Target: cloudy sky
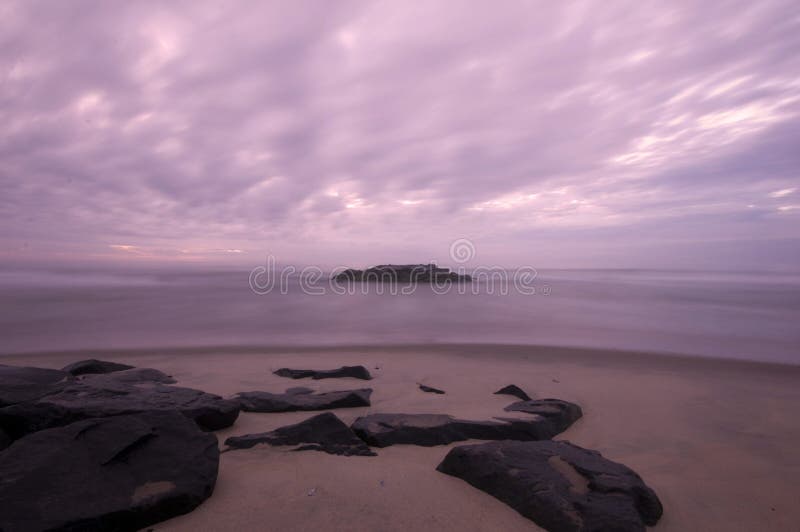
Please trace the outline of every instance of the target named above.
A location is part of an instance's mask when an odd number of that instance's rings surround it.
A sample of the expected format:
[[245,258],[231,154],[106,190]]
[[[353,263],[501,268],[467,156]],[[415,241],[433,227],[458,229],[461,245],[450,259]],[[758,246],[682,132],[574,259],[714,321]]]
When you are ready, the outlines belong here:
[[455,239],[469,239],[477,249],[474,263],[547,267],[624,267],[796,269],[800,261],[800,15],[796,1],[468,2],[163,2],[2,0],[0,10],[0,257],[5,261],[103,261],[259,264],[268,252],[284,262],[361,265],[377,262],[449,261],[448,248]]

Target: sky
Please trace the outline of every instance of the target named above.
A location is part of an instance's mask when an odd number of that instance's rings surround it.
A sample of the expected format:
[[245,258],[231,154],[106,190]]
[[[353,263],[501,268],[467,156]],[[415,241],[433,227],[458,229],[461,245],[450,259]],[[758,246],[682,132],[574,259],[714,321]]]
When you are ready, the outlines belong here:
[[0,19],[0,260],[6,263],[225,264],[258,266],[270,254],[283,263],[356,266],[390,262],[452,262],[451,243],[468,241],[471,265],[585,268],[653,268],[793,270],[800,268],[800,9],[796,1],[619,1],[245,2],[162,2],[1,0]]

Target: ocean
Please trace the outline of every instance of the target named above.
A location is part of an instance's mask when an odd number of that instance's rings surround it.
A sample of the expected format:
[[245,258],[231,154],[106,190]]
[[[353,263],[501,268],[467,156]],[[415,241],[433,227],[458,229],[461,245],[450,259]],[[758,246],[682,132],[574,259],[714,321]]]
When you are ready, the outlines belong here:
[[295,273],[268,290],[251,288],[250,272],[152,271],[5,270],[0,273],[0,354],[47,351],[190,348],[217,346],[307,346],[459,343],[548,345],[620,349],[800,364],[800,274],[630,270],[543,270],[522,290],[509,281],[505,289],[498,279],[481,278],[472,283],[445,288],[421,285],[402,294],[388,286],[364,285],[341,289],[329,284],[325,277],[311,284]]

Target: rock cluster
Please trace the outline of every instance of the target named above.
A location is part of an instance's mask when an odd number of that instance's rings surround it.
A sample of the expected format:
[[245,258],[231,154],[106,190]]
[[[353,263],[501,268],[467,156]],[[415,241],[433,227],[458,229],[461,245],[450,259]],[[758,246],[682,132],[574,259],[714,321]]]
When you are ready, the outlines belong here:
[[66,425],[80,420],[154,411],[177,411],[194,420],[204,430],[217,430],[232,425],[240,413],[238,403],[198,390],[173,386],[174,379],[156,370],[136,368],[104,374],[88,374],[78,378],[69,378],[56,382],[46,382],[39,386],[32,386],[28,397],[0,409],[0,425],[14,439],[36,431]]
[[[194,509],[213,493],[220,458],[216,437],[206,432],[232,426],[241,410],[252,412],[313,411],[370,406],[371,388],[317,392],[309,388],[293,387],[280,394],[263,391],[242,392],[229,399],[198,390],[174,386],[175,379],[157,370],[92,359],[73,363],[60,370],[0,365],[0,531],[67,530],[137,530]],[[468,440],[491,440],[487,443],[453,447],[437,469],[467,482],[502,501],[548,530],[570,532],[604,530],[639,531],[657,522],[663,510],[655,493],[630,468],[567,442],[551,440],[583,416],[579,405],[558,399],[532,399],[520,388],[511,384],[495,392],[520,398],[503,409],[524,417],[499,417],[489,420],[466,420],[443,414],[374,413],[357,418],[349,427],[331,412],[320,413],[301,422],[266,432],[229,437],[224,443],[231,449],[245,449],[261,444],[347,456],[376,456],[370,446],[381,448],[398,444],[433,446]],[[295,379],[372,378],[364,366],[346,366],[332,370],[279,369],[274,374]],[[380,267],[398,273],[420,266]],[[422,391],[441,395],[445,391],[419,384]],[[435,278],[445,269],[423,266]]]
[[133,531],[190,511],[212,494],[217,476],[219,453],[216,437],[204,431],[230,426],[239,415],[238,403],[202,391],[174,386],[175,380],[157,370],[93,360],[73,364],[61,370],[0,365],[0,529],[7,532],[49,530],[96,530]]
[[423,283],[468,282],[472,280],[470,275],[451,272],[449,268],[438,267],[434,264],[414,264],[410,265],[379,265],[362,270],[352,269],[347,269],[332,277],[337,282],[366,282],[389,283]]

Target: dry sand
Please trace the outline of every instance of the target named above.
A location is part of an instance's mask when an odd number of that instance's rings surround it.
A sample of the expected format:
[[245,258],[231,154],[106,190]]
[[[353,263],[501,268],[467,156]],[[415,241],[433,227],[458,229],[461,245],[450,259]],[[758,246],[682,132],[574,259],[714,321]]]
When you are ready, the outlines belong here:
[[[57,354],[0,357],[0,363],[58,367],[89,355],[162,369],[176,377],[180,384],[224,395],[251,390],[281,391],[290,386],[304,385],[323,391],[368,386],[374,388],[372,407],[335,411],[346,423],[369,412],[446,413],[469,419],[490,419],[515,399],[491,393],[508,384],[517,384],[536,398],[555,397],[581,404],[585,416],[559,437],[598,451],[635,469],[660,496],[666,511],[655,531],[709,531],[800,530],[800,414],[800,367],[561,348],[492,346],[412,346],[387,348],[195,351]],[[195,511],[152,527],[160,531],[273,530],[391,531],[395,530],[528,531],[539,528],[502,503],[462,481],[434,471],[451,446],[434,447],[398,446],[378,450],[378,457],[337,457],[318,452],[294,452],[266,446],[222,453],[216,493]],[[370,382],[348,379],[292,381],[270,374],[279,367],[330,369],[345,364],[364,364],[376,377]],[[310,417],[310,413],[242,414],[234,426],[218,433],[221,445],[227,436],[266,431]],[[419,382],[446,390],[446,396],[423,393],[416,387]]]

